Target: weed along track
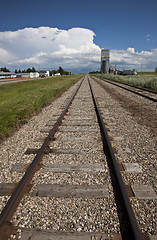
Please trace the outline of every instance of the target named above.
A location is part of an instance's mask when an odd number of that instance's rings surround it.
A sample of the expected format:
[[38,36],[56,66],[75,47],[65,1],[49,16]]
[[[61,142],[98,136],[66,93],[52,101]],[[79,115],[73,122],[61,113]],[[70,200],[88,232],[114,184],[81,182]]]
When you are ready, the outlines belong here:
[[[105,239],[147,239],[154,239],[154,226],[151,231],[146,231],[143,227],[144,218],[140,223],[138,216],[142,217],[137,211],[138,184],[125,182],[125,172],[121,171],[125,165],[117,159],[111,145],[110,140],[118,142],[122,141],[124,137],[117,135],[115,130],[116,137],[111,136],[114,127],[114,123],[108,124],[106,129],[103,119],[105,113],[106,119],[111,120],[113,117],[109,115],[108,109],[103,108],[104,98],[104,89],[92,79],[87,75],[76,84],[62,96],[61,103],[57,99],[56,106],[56,111],[50,110],[50,114],[44,109],[41,119],[42,124],[30,132],[30,136],[25,137],[21,141],[26,143],[19,145],[21,156],[17,158],[6,149],[3,156],[6,157],[6,166],[2,172],[2,177],[3,181],[0,185],[0,191],[2,205],[0,219],[0,239],[23,239],[21,240],[42,239],[46,240],[51,239],[57,240],[62,239],[68,240],[71,239],[83,240],[88,239],[94,240]],[[153,191],[147,199],[153,205],[157,195]],[[125,148],[124,154],[129,153],[129,149]],[[33,141],[28,142],[32,135]],[[14,162],[10,159],[14,157]],[[147,188],[146,192],[150,192]]]
[[[102,78],[100,78],[102,81],[106,82],[123,89],[129,92],[136,94],[149,100],[153,102],[157,102],[157,92],[149,89],[142,88],[135,86],[124,83],[118,82],[115,81]],[[99,78],[95,78],[93,79],[98,80]],[[101,84],[103,83],[98,82]]]

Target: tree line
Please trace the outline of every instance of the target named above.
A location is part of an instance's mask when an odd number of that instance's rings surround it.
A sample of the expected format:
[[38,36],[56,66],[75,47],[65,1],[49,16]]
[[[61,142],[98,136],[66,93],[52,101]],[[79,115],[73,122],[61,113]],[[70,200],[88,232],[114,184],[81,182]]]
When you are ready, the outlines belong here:
[[65,70],[61,67],[60,66],[58,70],[54,70],[50,71],[50,75],[53,75],[57,73],[60,73],[60,75],[68,75],[72,73]]
[[10,72],[10,70],[5,67],[1,68],[0,67],[0,71],[5,72]]
[[[25,70],[21,70],[19,69],[20,70],[15,69],[14,73],[25,73],[36,72],[35,68],[33,66],[31,70],[31,68],[26,69],[28,70],[23,69]],[[0,68],[0,71],[5,72],[11,72],[8,68],[4,67],[2,68]]]
[[28,68],[27,70],[23,69],[25,70],[21,70],[19,69],[20,70],[15,69],[14,73],[25,73],[36,72],[36,70],[33,66],[32,68]]
[[[60,66],[58,69],[59,70],[52,70],[50,71],[50,75],[53,75],[57,73],[60,73],[60,75],[68,75],[72,73],[65,70]],[[24,73],[37,72],[35,68],[33,66],[32,68],[28,68],[27,70],[23,69],[25,70],[18,69],[20,70],[15,69],[14,73]],[[0,71],[7,72],[11,72],[8,68],[4,67],[2,68],[0,68]]]

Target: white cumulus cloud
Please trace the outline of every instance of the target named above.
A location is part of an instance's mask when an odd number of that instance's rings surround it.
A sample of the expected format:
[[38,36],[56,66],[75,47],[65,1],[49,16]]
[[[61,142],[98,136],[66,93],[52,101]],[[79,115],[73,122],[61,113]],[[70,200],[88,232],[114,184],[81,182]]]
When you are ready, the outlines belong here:
[[[15,31],[0,32],[0,67],[6,66],[10,69],[22,69],[34,66],[37,69],[56,69],[60,66],[73,72],[87,72],[93,70],[100,70],[100,60],[101,50],[99,46],[94,43],[95,33],[91,30],[83,28],[72,28],[68,30],[61,30],[57,28],[43,27],[38,28],[26,28]],[[145,51],[137,52],[134,47],[129,46],[126,50],[110,50],[110,61],[111,65],[117,65],[117,68],[133,68],[140,69],[140,66],[143,65],[143,70],[147,70],[154,71],[157,64],[157,48],[150,51]]]
[[130,47],[126,50],[129,52],[133,54],[135,53],[135,49]]
[[135,49],[135,48],[130,47],[126,50],[112,50],[111,53],[111,61],[113,65],[116,64],[117,68],[124,69],[129,69],[134,68],[138,70],[139,71],[141,70],[141,66],[143,66],[143,71],[154,71],[156,66],[157,66],[157,47],[156,49],[152,49],[152,51],[145,51],[137,52]]
[[100,58],[100,50],[99,46],[95,45],[93,40],[95,35],[94,32],[88,29],[80,28],[74,28],[67,30],[59,30],[58,28],[42,27],[37,28],[27,28],[20,30],[12,32],[0,32],[0,52],[1,56],[0,61],[0,65],[12,65],[21,67],[22,66],[34,66],[46,68],[57,68],[60,66],[67,68],[73,68],[94,67],[94,62],[98,62],[96,63],[99,64]]

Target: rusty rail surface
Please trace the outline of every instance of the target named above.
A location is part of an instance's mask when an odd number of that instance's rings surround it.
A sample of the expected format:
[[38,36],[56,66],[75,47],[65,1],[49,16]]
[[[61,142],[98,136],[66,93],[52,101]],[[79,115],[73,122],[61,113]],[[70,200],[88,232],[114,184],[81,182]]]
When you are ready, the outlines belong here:
[[140,231],[133,211],[130,202],[129,198],[127,194],[123,180],[114,154],[108,135],[107,131],[105,126],[99,109],[98,104],[94,95],[90,81],[88,79],[95,108],[101,132],[104,152],[106,156],[110,172],[113,188],[115,199],[117,206],[118,215],[120,223],[120,227],[121,231],[122,239],[129,240],[142,240],[142,236]]
[[63,111],[55,124],[49,133],[48,137],[45,140],[42,146],[39,150],[35,157],[30,165],[22,178],[16,187],[13,193],[9,199],[6,205],[2,211],[0,217],[0,240],[5,240],[9,238],[12,233],[16,232],[16,228],[12,225],[10,221],[24,195],[30,191],[32,186],[30,183],[36,171],[40,169],[42,167],[41,162],[42,158],[47,151],[49,151],[49,144],[62,121],[63,118],[69,107],[77,93],[83,81],[83,78],[77,89],[73,95]]

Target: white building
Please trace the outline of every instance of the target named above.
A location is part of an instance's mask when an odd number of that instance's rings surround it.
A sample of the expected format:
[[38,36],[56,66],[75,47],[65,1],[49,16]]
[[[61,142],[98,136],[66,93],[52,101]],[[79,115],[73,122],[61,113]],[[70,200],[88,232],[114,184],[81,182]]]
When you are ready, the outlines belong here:
[[45,76],[43,77],[49,77],[50,75],[49,71],[40,71],[39,74],[40,78],[41,77]]
[[39,77],[39,73],[37,72],[31,72],[30,74],[30,78],[34,78]]
[[11,72],[5,72],[1,71],[0,74],[0,78],[5,78],[16,77],[16,74]]
[[60,76],[62,74],[58,73],[55,73],[54,76]]

